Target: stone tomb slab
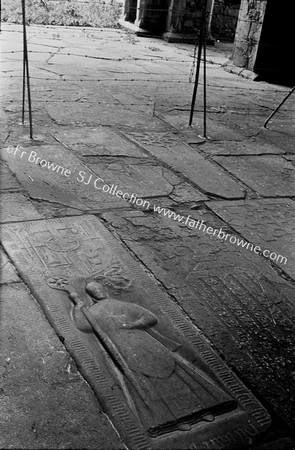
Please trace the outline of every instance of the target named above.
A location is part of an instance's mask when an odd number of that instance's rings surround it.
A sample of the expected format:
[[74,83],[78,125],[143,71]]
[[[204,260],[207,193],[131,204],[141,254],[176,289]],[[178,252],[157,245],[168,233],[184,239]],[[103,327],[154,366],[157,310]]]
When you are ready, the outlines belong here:
[[[46,108],[51,118],[59,125],[78,125],[95,126],[99,125],[106,126],[117,126],[126,127],[134,129],[152,129],[160,131],[168,127],[160,121],[147,114],[140,113],[137,111],[132,111],[123,106],[115,106],[111,105],[106,108],[106,105],[90,104],[83,104],[75,102],[75,104],[67,104],[61,103],[57,109],[55,105],[47,104]],[[87,86],[87,81],[84,81],[84,85]],[[92,90],[93,82],[90,82]]]
[[295,279],[295,203],[290,199],[285,198],[281,199],[265,199],[230,202],[207,202],[207,205],[219,216],[246,239],[254,244],[259,246],[264,250],[268,250],[277,254],[277,258],[273,261],[283,270]]
[[127,137],[142,146],[152,155],[164,162],[175,170],[180,172],[199,187],[204,193],[215,195],[229,199],[234,198],[244,198],[245,193],[241,185],[228,176],[227,174],[214,164],[210,162],[183,142],[171,132],[131,132],[129,133],[124,133]]
[[[196,189],[193,189],[188,183],[182,183],[181,179],[171,171],[162,166],[157,162],[152,159],[128,158],[115,157],[117,158],[106,158],[108,159],[98,158],[93,161],[88,161],[88,166],[90,170],[98,175],[102,173],[106,182],[110,185],[115,182],[119,189],[124,190],[124,192],[135,193],[138,198],[148,198],[152,200],[153,197],[156,197],[155,201],[150,201],[150,208],[153,203],[158,205],[158,198],[161,196],[169,196],[176,201],[184,199],[191,199],[197,201],[209,199]],[[147,208],[148,204],[142,208]]]
[[13,222],[20,222],[24,220],[34,220],[43,218],[38,212],[32,204],[26,197],[26,196],[19,192],[15,192],[11,193],[1,193],[0,200],[0,209],[1,213],[0,218],[0,223]]
[[[163,120],[182,132],[186,139],[189,140],[196,138],[199,136],[203,136],[203,122],[202,115],[195,112],[193,122],[191,127],[188,125],[190,113],[188,109],[187,111],[183,112],[161,114],[160,116]],[[225,123],[207,118],[207,137],[212,140],[219,141],[241,141],[245,138],[238,128],[234,128],[231,123]]]
[[228,170],[230,172],[237,178],[264,197],[272,197],[295,196],[295,170],[291,163],[281,156],[271,155],[265,155],[261,156],[240,156],[236,157],[226,156],[214,156],[213,159]]
[[46,315],[96,393],[99,401],[128,446],[133,449],[166,448],[173,449],[236,448],[252,443],[256,436],[268,428],[270,421],[268,413],[223,362],[165,293],[153,283],[151,279],[123,247],[93,215],[5,225],[2,229],[3,244],[21,276],[40,303]]
[[9,283],[20,282],[20,280],[16,273],[14,266],[10,263],[9,259],[5,253],[1,248],[0,250],[0,284],[7,284]]
[[[0,141],[1,145],[3,145],[9,135],[8,119],[6,114],[3,108],[1,106],[0,108],[0,119],[1,123],[0,134]],[[3,78],[1,81],[3,82]],[[2,88],[3,90],[3,86],[2,84]]]
[[20,186],[15,178],[5,164],[0,160],[0,186],[1,190],[6,191],[18,191],[20,190]]
[[[21,184],[28,192],[31,198],[44,200],[75,208],[83,211],[88,210],[107,209],[113,207],[126,207],[127,202],[113,195],[109,195],[103,192],[102,189],[96,189],[94,185],[95,180],[99,177],[103,179],[103,174],[97,175],[93,173],[77,158],[61,145],[41,145],[27,147],[23,149],[23,157],[21,157],[21,153],[11,154],[7,152],[7,148],[2,150],[2,157],[7,163],[11,171],[14,173]],[[53,165],[58,169],[52,170]],[[63,172],[58,166],[64,168]],[[101,188],[103,183],[99,181]],[[62,174],[67,172],[67,176]],[[40,157],[43,165],[41,166]],[[80,172],[83,172],[81,177]]]
[[[216,141],[210,142],[210,140],[205,142],[202,146],[202,151],[207,154],[211,155],[222,156],[258,155],[271,154],[284,154],[285,151],[272,144],[263,141],[255,140],[247,140],[239,142],[235,141],[224,141],[218,142]],[[197,149],[199,144],[189,143],[190,146]]]
[[[158,215],[147,214],[141,211],[122,211],[115,213],[107,213],[102,216],[120,237],[132,252],[154,275],[177,301],[179,305],[216,347],[228,363],[236,369],[253,388],[287,421],[294,427],[294,404],[290,398],[290,385],[295,382],[292,373],[294,369],[294,351],[295,341],[294,330],[295,310],[294,305],[295,287],[280,277],[267,261],[245,248],[241,248],[206,233],[200,229],[194,229]],[[234,235],[233,230],[208,210],[182,210],[181,214],[191,217],[195,222],[202,221],[208,226]]]
[[[173,182],[176,184],[182,181],[177,177],[174,176],[171,183],[169,179],[169,171],[155,163],[154,161],[145,159],[141,160],[136,158],[132,159],[120,158],[115,158],[107,161],[103,160],[96,164],[88,164],[89,168],[95,173],[99,175],[100,173],[104,173],[104,178],[109,185],[114,181],[118,187],[125,192],[135,193],[137,197],[143,198],[148,197],[170,195],[173,191]],[[168,172],[166,179],[165,172]]]
[[280,148],[285,152],[293,154],[295,153],[294,141],[294,137],[292,138],[289,133],[290,125],[287,125],[285,128],[275,127],[272,126],[272,130],[263,128],[260,131],[260,138]]
[[96,128],[85,127],[70,129],[67,126],[66,130],[60,130],[53,132],[56,139],[72,149],[81,157],[106,155],[111,156],[146,157],[145,153],[137,146],[131,142],[125,139],[119,134],[107,127],[94,127]]

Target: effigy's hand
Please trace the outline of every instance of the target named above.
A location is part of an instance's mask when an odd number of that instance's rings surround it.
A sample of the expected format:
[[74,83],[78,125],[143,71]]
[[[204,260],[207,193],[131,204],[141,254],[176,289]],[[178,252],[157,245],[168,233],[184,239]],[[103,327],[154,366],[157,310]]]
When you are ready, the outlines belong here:
[[93,331],[91,326],[81,310],[82,307],[85,306],[83,302],[79,301],[75,306],[73,310],[73,318],[77,328],[81,331],[88,333],[92,332]]
[[138,328],[138,320],[137,322],[129,323],[124,323],[120,326],[123,328],[127,329],[131,329]]
[[142,329],[149,328],[155,325],[158,321],[158,320],[154,315],[146,317],[148,316],[143,315],[137,320],[133,322],[127,322],[122,324],[122,328],[129,329]]

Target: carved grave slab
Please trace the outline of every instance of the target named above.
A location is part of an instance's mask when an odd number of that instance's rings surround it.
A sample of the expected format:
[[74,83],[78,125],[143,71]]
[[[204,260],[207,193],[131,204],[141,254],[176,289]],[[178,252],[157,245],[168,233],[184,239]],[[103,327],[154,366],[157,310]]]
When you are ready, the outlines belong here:
[[166,294],[159,288],[127,252],[94,216],[85,216],[2,225],[3,245],[16,266],[20,274],[40,303],[46,315],[95,392],[100,403],[115,425],[127,446],[132,449],[163,448],[175,449],[238,448],[250,443],[270,425],[269,414],[235,376]]
[[248,156],[239,155],[238,158],[234,156],[214,156],[213,159],[240,180],[264,197],[286,197],[295,195],[295,170],[291,163],[283,157],[278,155],[266,155]]
[[286,264],[280,257],[275,263],[290,276],[295,279],[295,266],[294,262],[295,256],[295,205],[293,200],[286,198],[274,199],[267,199],[251,200],[232,202],[217,202],[213,201],[206,203],[213,211],[247,239],[257,245],[261,246],[263,250],[268,249],[269,253],[274,252],[286,258]]
[[[294,306],[295,290],[293,284],[279,276],[268,260],[253,252],[207,234],[195,228],[190,228],[163,216],[146,214],[141,211],[108,212],[102,216],[120,237],[133,254],[145,265],[162,284],[215,347],[243,378],[287,422],[293,427],[295,422],[295,406],[290,395],[290,388],[294,383],[294,357],[295,339],[294,332],[295,310]],[[183,209],[180,214],[189,215],[196,221],[201,220],[209,226],[231,233],[234,232],[223,221],[205,208],[196,210]]]
[[205,193],[217,195],[229,199],[233,199],[244,198],[245,195],[243,187],[227,175],[217,166],[213,164],[186,144],[182,142],[179,138],[172,133],[168,132],[126,132],[122,134],[132,141],[138,144],[146,150],[150,154],[163,161],[175,170],[182,173],[188,178]]

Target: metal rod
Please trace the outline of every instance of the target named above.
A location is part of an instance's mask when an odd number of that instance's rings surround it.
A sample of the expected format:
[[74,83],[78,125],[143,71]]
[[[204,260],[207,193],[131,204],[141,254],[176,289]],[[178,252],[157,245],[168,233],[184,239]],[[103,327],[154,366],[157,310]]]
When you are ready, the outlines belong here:
[[[26,79],[26,64],[25,45],[25,25],[24,10],[23,12],[23,77],[22,96],[22,122],[24,125],[25,107],[25,97]],[[24,0],[21,1],[24,2]]]
[[32,140],[33,136],[33,132],[32,119],[32,112],[31,101],[30,84],[29,69],[28,58],[26,58],[26,72],[27,80],[28,98],[29,114],[30,132],[30,137]]
[[26,78],[26,68],[25,55],[25,51],[23,47],[23,78],[22,95],[22,122],[24,125],[25,107],[25,96]]
[[29,69],[28,56],[27,43],[26,24],[25,1],[26,0],[22,0],[22,8],[23,30],[23,101],[22,120],[23,124],[24,122],[25,97],[25,80],[27,81],[28,101],[29,114],[30,134],[30,138],[33,138],[32,115],[30,85]]
[[196,71],[195,83],[193,93],[191,105],[189,124],[190,127],[192,123],[194,110],[197,91],[199,80],[200,68],[202,51],[204,35],[204,21],[206,14],[206,12],[207,0],[205,0],[204,3],[202,14],[200,31],[199,40]]
[[189,124],[190,127],[192,123],[194,110],[196,97],[199,79],[200,67],[201,62],[202,44],[202,26],[201,28],[199,37],[199,41],[198,52],[197,61],[196,72],[195,81],[192,99],[191,106]]
[[265,128],[267,128],[267,125],[268,123],[275,114],[281,107],[286,101],[294,91],[295,89],[295,85],[291,90],[285,97],[277,107],[270,115],[265,122],[263,126]]
[[206,110],[207,109],[206,94],[206,47],[207,31],[206,22],[205,25],[205,37],[204,41],[203,58],[203,106],[203,134],[204,138],[206,138],[207,132]]

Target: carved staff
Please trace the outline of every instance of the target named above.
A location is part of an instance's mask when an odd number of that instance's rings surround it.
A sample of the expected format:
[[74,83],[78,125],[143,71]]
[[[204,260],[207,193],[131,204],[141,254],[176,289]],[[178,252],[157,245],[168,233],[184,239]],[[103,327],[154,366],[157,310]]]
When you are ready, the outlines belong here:
[[127,364],[120,352],[115,345],[107,335],[100,327],[97,322],[96,319],[91,312],[86,306],[80,297],[78,293],[71,288],[69,284],[58,285],[54,279],[47,280],[48,285],[52,288],[66,291],[69,293],[69,297],[73,302],[79,308],[86,319],[91,326],[94,333],[97,337],[102,345],[104,349],[110,357],[115,365],[119,368],[136,390],[147,407],[149,407],[149,400],[146,394],[140,385]]

